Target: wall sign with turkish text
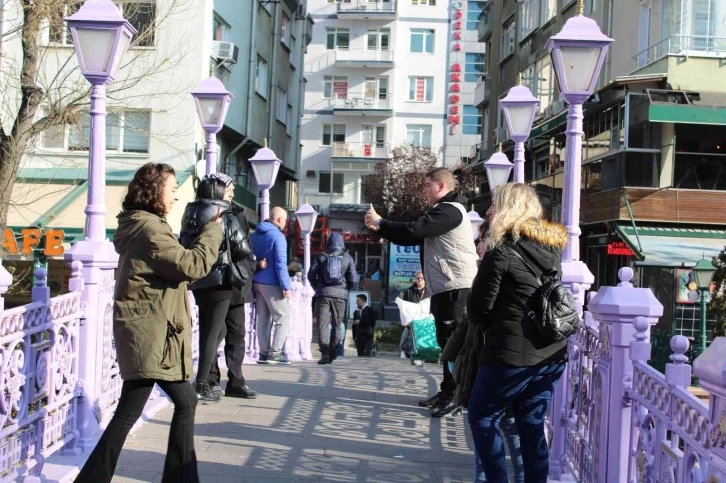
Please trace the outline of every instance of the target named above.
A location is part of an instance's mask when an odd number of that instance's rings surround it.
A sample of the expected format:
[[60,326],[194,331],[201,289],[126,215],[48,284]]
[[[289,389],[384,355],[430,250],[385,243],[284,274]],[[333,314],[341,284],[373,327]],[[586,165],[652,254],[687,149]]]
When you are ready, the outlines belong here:
[[[461,64],[454,62],[450,67],[449,76],[450,74],[449,85],[449,104],[448,121],[452,134],[456,134],[456,126],[461,123],[460,104],[461,99],[460,95],[461,91],[461,75],[462,69]],[[461,52],[461,47],[460,43],[462,39],[462,20],[464,15],[463,11],[465,6],[463,1],[456,1],[452,3],[454,14],[452,27],[453,35],[451,42],[451,52]]]
[[14,255],[30,255],[43,243],[42,251],[45,256],[62,256],[64,252],[63,242],[64,238],[64,231],[55,229],[47,229],[43,230],[31,227],[22,229],[19,239],[11,228],[6,228],[3,237],[2,245],[7,251],[7,253]]

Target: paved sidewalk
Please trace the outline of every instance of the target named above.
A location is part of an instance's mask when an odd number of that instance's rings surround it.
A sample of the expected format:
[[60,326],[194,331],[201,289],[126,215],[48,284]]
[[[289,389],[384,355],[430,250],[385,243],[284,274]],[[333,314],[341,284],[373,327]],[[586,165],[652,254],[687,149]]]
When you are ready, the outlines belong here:
[[[244,366],[250,386],[262,394],[255,400],[225,398],[219,404],[199,406],[197,411],[196,446],[202,483],[229,483],[315,481],[357,482],[471,482],[473,473],[472,444],[462,416],[450,417],[440,420],[430,418],[427,411],[416,406],[417,400],[436,391],[439,370],[436,365],[412,366],[408,361],[390,357],[363,358],[345,357],[330,365],[319,366],[314,363],[300,363],[290,366]],[[168,407],[128,438],[120,458],[114,482],[122,483],[160,481],[172,409]]]

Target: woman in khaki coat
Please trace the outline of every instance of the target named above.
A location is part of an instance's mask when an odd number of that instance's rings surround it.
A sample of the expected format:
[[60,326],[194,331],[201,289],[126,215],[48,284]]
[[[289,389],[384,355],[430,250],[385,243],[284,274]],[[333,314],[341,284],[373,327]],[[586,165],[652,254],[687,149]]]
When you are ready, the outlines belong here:
[[223,236],[221,225],[217,222],[209,223],[189,249],[184,249],[174,236],[166,218],[177,198],[177,183],[174,170],[170,165],[149,163],[140,168],[129,185],[122,212],[118,215],[119,225],[114,238],[114,245],[120,257],[114,297],[114,334],[117,357],[123,382],[121,395],[115,414],[77,478],[76,483],[107,483],[112,479],[120,452],[130,430],[140,416],[155,383],[171,398],[174,406],[162,483],[199,483],[194,445],[194,418],[198,395],[189,382],[192,373],[191,315],[187,293],[187,283],[207,275],[216,260]]

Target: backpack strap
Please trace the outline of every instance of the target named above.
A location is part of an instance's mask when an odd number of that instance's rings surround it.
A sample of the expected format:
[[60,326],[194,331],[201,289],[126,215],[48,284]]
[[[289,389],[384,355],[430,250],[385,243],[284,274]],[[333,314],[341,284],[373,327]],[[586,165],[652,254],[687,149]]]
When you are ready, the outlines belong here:
[[542,285],[541,280],[541,276],[538,276],[534,269],[532,267],[519,253],[514,247],[508,246],[509,251],[523,263],[531,274],[534,276],[537,283],[540,287]]

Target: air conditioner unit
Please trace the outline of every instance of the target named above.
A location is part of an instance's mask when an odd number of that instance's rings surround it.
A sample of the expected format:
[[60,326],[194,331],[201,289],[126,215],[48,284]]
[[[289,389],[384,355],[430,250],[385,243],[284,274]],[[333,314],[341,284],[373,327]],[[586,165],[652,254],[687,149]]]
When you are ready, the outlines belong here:
[[238,47],[233,42],[213,41],[212,44],[212,57],[221,62],[226,63],[236,64],[238,59],[239,51]]
[[316,171],[314,170],[310,170],[306,171],[306,178],[309,179],[315,179],[316,177]]
[[306,15],[306,5],[304,4],[300,4],[297,8],[295,14],[295,19],[300,20],[305,19]]
[[496,129],[496,144],[504,143],[508,140],[507,131],[506,127],[500,127]]
[[392,150],[395,157],[399,157],[403,155],[403,151],[402,148],[398,147],[400,148],[395,148]]

